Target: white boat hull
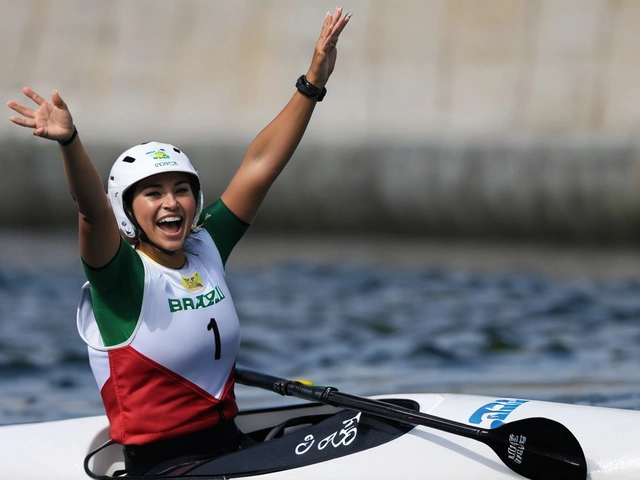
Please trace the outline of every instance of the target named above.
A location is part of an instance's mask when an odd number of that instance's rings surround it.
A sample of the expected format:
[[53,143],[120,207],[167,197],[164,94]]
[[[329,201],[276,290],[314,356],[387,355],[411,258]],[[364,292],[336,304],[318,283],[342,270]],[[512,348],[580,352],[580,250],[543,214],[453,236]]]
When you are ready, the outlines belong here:
[[[558,421],[568,428],[578,439],[587,459],[588,478],[594,480],[640,478],[640,411],[458,394],[409,394],[378,397],[413,400],[420,405],[420,411],[459,422],[488,428],[512,421],[533,417],[544,417]],[[490,448],[480,442],[419,425],[388,443],[328,461],[277,472],[241,477],[246,479],[275,480],[346,478],[352,480],[382,478],[389,479],[398,478],[473,479],[477,480],[522,478],[507,467]],[[70,420],[4,426],[0,427],[0,447],[3,452],[2,478],[28,480],[84,480],[88,478],[83,467],[85,455],[108,440],[108,424],[104,415]],[[263,414],[244,412],[238,419],[239,426],[245,433],[279,423],[279,417],[292,416],[288,409]],[[106,474],[123,467],[120,447],[113,445],[98,453],[91,462],[92,472]],[[332,406],[299,406],[296,415],[303,414],[306,408],[326,412],[340,411]]]

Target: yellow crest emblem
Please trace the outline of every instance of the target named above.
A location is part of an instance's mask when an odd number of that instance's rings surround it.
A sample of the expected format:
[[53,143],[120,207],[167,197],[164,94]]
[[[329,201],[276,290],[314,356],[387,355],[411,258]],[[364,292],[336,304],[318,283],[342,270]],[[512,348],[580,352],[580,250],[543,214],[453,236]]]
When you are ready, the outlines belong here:
[[183,287],[190,291],[196,291],[202,289],[204,286],[200,274],[196,271],[192,276],[186,277],[188,276],[181,276],[182,282]]

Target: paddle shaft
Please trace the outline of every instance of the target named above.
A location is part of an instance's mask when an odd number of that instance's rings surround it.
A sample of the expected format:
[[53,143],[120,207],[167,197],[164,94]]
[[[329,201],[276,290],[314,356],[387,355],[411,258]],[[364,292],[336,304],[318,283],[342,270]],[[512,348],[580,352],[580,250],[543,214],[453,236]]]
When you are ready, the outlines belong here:
[[414,411],[388,403],[369,399],[340,392],[333,387],[308,386],[297,382],[276,377],[266,374],[238,368],[236,372],[236,381],[241,384],[267,389],[284,396],[292,396],[310,401],[314,401],[333,406],[362,411],[374,415],[392,419],[404,424],[428,426],[439,430],[477,440],[486,430],[423,413]]
[[[237,383],[269,390],[284,396],[292,396],[333,406],[359,411],[410,425],[421,425],[482,442],[491,448],[499,457],[505,465],[519,474],[532,479],[547,479],[551,478],[580,479],[586,478],[586,460],[578,442],[568,429],[557,422],[544,418],[532,418],[508,423],[496,429],[484,429],[408,409],[388,403],[339,392],[336,388],[312,386],[237,367],[236,372]],[[528,441],[528,459],[519,458],[517,439]]]

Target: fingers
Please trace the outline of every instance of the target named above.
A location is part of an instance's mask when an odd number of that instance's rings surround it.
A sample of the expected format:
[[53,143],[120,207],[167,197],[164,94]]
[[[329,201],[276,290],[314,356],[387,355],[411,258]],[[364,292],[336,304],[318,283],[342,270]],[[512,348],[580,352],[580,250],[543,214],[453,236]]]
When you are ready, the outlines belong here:
[[7,106],[13,110],[17,113],[23,116],[28,118],[33,119],[35,115],[35,111],[32,109],[22,105],[14,101],[7,102]]
[[337,56],[337,50],[336,46],[340,35],[351,17],[350,14],[343,15],[342,7],[338,7],[333,14],[327,11],[321,32],[315,47],[311,65],[307,74],[308,80],[314,85],[320,87],[324,86],[334,70]]
[[330,50],[336,47],[339,37],[352,15],[348,13],[344,15],[342,13],[342,7],[338,7],[333,15],[329,12],[328,12],[324,22],[321,36],[323,48]]
[[8,119],[13,123],[20,126],[33,129],[32,135],[53,140],[59,140],[68,139],[71,135],[73,131],[73,120],[67,106],[57,91],[52,92],[51,98],[51,102],[46,100],[28,87],[23,87],[23,93],[39,106],[37,109],[27,107],[15,101],[11,101],[7,102],[7,106],[21,116],[12,116]]
[[324,23],[323,24],[321,30],[321,38],[326,38],[326,37],[332,26],[334,21],[331,12],[327,12]]
[[29,128],[35,128],[35,122],[33,119],[29,119],[22,117],[12,116],[8,118],[12,122],[17,125]]
[[[22,118],[13,116],[9,118],[12,122],[25,127],[35,127],[35,122],[34,120],[36,112],[34,109],[25,106],[14,101],[7,102],[7,106],[25,118]],[[39,106],[47,102],[43,98],[34,91],[28,87],[24,87],[22,90],[24,94],[35,102]]]
[[330,37],[334,27],[341,17],[342,13],[341,11],[341,7],[337,7],[335,13],[327,12],[322,28],[320,37],[323,43]]
[[53,90],[55,91],[52,94],[52,102],[54,106],[65,110],[68,110],[66,104],[62,99],[57,90]]
[[335,23],[333,28],[332,35],[338,37],[341,33],[349,21],[351,19],[352,15],[351,13],[346,13],[345,15],[338,19]]
[[28,87],[24,87],[22,90],[25,95],[31,99],[39,106],[46,102],[46,100],[34,91]]

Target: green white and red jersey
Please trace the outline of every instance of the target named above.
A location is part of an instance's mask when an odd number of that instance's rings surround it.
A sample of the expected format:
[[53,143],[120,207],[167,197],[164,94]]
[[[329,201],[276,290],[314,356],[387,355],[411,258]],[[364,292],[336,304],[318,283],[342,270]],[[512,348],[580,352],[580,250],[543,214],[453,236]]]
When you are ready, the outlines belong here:
[[91,367],[99,387],[109,421],[111,439],[119,443],[139,445],[181,436],[212,427],[220,422],[234,418],[237,412],[234,390],[234,370],[240,339],[238,317],[225,278],[224,266],[232,250],[249,226],[241,221],[219,200],[202,212],[202,228],[190,235],[184,245],[187,261],[181,269],[171,269],[160,265],[131,247],[123,239],[116,257],[101,270],[84,266],[88,281],[83,287],[78,312],[78,329],[88,348]]

